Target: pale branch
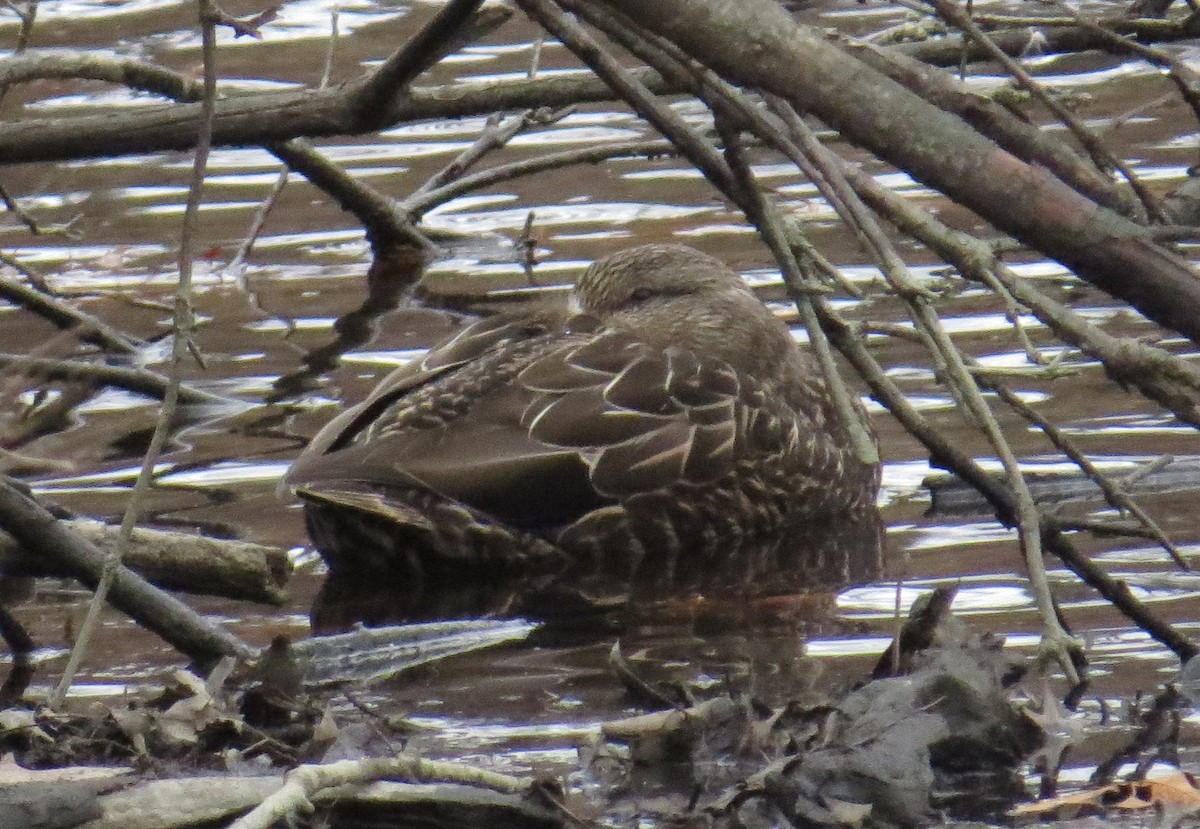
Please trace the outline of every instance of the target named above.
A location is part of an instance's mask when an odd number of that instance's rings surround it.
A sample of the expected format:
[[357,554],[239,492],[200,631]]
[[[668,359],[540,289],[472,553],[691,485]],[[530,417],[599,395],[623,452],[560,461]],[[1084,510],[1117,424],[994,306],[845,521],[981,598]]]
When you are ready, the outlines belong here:
[[[275,181],[267,194],[262,200],[256,210],[246,234],[234,254],[224,268],[225,273],[237,274],[240,282],[245,289],[247,281],[244,277],[243,265],[253,249],[266,222],[267,218],[290,179],[290,169],[285,163],[280,169]],[[259,305],[256,297],[251,299],[261,312],[269,316],[268,312]]]
[[[292,568],[286,550],[241,541],[216,539],[193,534],[138,528],[134,532],[123,555],[123,564],[160,588],[279,605],[285,600],[284,585]],[[31,553],[11,538],[0,534],[0,569],[9,576],[69,577],[73,574],[59,562]],[[85,519],[63,519],[67,529],[90,542],[106,555],[118,544],[119,527]]]
[[1175,461],[1174,456],[1168,454],[1159,456],[1152,461],[1141,465],[1120,480],[1120,484],[1125,487],[1132,487],[1151,475],[1155,474],[1165,469]]
[[257,807],[231,825],[229,829],[268,829],[281,821],[289,822],[312,811],[312,800],[322,791],[341,786],[359,786],[386,779],[400,779],[413,782],[451,782],[480,787],[511,794],[526,793],[532,788],[532,782],[491,771],[443,761],[425,760],[411,755],[398,757],[348,760],[322,765],[305,765],[289,772],[283,786],[263,799]]
[[[432,785],[383,781],[321,788],[310,793],[313,804],[334,814],[331,820],[360,825],[376,812],[387,825],[460,825],[537,827],[554,825],[553,814],[523,795],[452,783]],[[104,794],[99,798],[102,816],[87,823],[88,829],[165,829],[165,816],[170,814],[172,827],[225,826],[239,815],[251,811],[283,785],[282,776],[229,777],[221,774],[202,777],[173,776],[168,779],[143,780]],[[458,822],[444,820],[445,815],[471,815]],[[338,813],[343,809],[347,813],[343,822]],[[433,814],[443,815],[435,820],[429,817]]]
[[[152,93],[180,101],[196,101],[201,97],[202,85],[180,73],[138,59],[114,57],[111,52],[55,51],[49,52],[31,51],[18,56],[8,56],[0,65],[0,84],[9,85],[39,80],[91,80],[108,82],[135,90]],[[221,94],[238,94],[237,85],[225,85]]]

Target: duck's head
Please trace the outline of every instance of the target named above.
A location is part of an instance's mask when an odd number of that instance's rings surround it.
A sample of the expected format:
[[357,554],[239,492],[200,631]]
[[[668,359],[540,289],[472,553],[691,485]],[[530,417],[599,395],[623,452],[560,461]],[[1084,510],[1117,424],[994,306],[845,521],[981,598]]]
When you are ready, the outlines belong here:
[[624,250],[595,261],[576,284],[572,299],[576,310],[604,319],[613,315],[687,299],[712,299],[731,296],[741,298],[753,296],[740,277],[715,258],[683,245],[651,244]]
[[651,244],[625,250],[595,261],[577,283],[572,298],[576,309],[595,319],[605,328],[629,331],[638,338],[660,348],[679,347],[722,360],[770,385],[791,371],[808,370],[805,360],[785,325],[756,297],[742,279],[717,259],[682,245]]

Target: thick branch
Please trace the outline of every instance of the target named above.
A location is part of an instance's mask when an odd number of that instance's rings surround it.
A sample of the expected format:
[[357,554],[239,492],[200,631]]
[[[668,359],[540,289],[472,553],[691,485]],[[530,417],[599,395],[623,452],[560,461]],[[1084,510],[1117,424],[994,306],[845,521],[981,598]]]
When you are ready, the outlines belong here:
[[1200,280],[1184,259],[1149,240],[1144,228],[1091,202],[1059,180],[1009,154],[955,116],[945,113],[826,41],[822,33],[794,22],[780,6],[767,0],[666,0],[650,4],[639,0],[608,0],[609,4],[672,41],[729,79],[777,94],[818,117],[852,141],[968,207],[999,228],[1072,268],[1080,277],[1128,303],[1153,320],[1200,343]]
[[[254,601],[277,605],[282,604],[286,597],[283,587],[292,568],[285,550],[241,541],[222,540],[191,534],[139,528],[135,530],[124,552],[123,563],[135,572],[165,589]],[[12,539],[0,533],[0,567],[6,575],[70,577],[71,573],[60,564],[44,556],[32,555]],[[65,520],[66,527],[106,554],[118,544],[119,527],[88,520]]]
[[[299,137],[311,138],[360,134],[402,123],[426,119],[486,115],[497,111],[612,100],[615,94],[595,76],[579,75],[497,82],[468,82],[435,87],[414,87],[389,105],[376,124],[365,124],[356,113],[345,85],[318,91],[309,90],[235,96],[216,101],[213,146],[263,145]],[[200,104],[186,103],[123,112],[117,111],[85,116],[26,119],[0,126],[0,160],[6,164],[110,157],[164,151],[188,151],[196,144]],[[655,73],[645,70],[635,74],[652,90],[659,94],[671,91]]]

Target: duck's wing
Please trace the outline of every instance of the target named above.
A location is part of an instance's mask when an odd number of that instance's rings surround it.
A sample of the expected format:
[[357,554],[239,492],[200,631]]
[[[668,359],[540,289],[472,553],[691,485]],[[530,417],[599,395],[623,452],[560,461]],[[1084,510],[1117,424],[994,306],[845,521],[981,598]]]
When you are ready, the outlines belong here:
[[404,401],[439,380],[506,347],[544,335],[556,325],[554,318],[517,318],[498,315],[479,320],[467,326],[450,339],[433,348],[422,357],[398,368],[381,381],[366,399],[336,416],[315,435],[299,458],[293,463],[284,480],[285,485],[295,488],[340,478],[352,480],[357,477],[350,464],[335,461],[331,456],[349,447],[369,443],[378,431],[395,427],[404,421]]
[[824,384],[814,377],[807,383],[794,383],[788,395],[768,392],[752,377],[722,361],[677,346],[659,350],[620,332],[607,332],[577,347],[560,349],[535,361],[518,376],[524,387],[536,392],[521,421],[536,442],[576,450],[589,466],[589,482],[598,494],[619,502],[643,493],[717,484],[734,473],[758,478],[751,486],[778,487],[791,494],[812,514],[826,514],[873,503],[874,470],[856,459],[849,444],[824,417],[816,421],[811,412],[823,412]]
[[536,394],[521,419],[533,438],[548,445],[576,449],[589,464],[591,485],[602,495],[618,500],[636,493],[664,489],[682,482],[701,484],[715,481],[730,470],[744,444],[746,379],[722,362],[705,359],[684,348],[657,349],[620,332],[609,332],[575,348],[561,349],[534,362],[519,375],[522,383]]

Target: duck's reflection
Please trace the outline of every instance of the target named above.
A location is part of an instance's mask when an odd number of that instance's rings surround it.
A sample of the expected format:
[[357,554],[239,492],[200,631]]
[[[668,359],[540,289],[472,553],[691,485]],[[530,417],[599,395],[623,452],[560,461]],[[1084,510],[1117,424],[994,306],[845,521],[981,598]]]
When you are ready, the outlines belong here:
[[698,612],[711,620],[732,623],[779,620],[820,622],[833,611],[832,598],[838,589],[879,579],[884,571],[883,523],[873,509],[850,520],[829,521],[776,537],[728,548],[724,557],[701,561],[649,559],[647,567],[630,580],[613,574],[575,572],[534,578],[472,578],[457,570],[384,567],[373,571],[337,570],[329,575],[312,609],[313,630],[325,633],[344,630],[356,623],[380,624],[492,616],[521,616],[543,620],[559,628],[607,629],[628,627],[634,621]]

